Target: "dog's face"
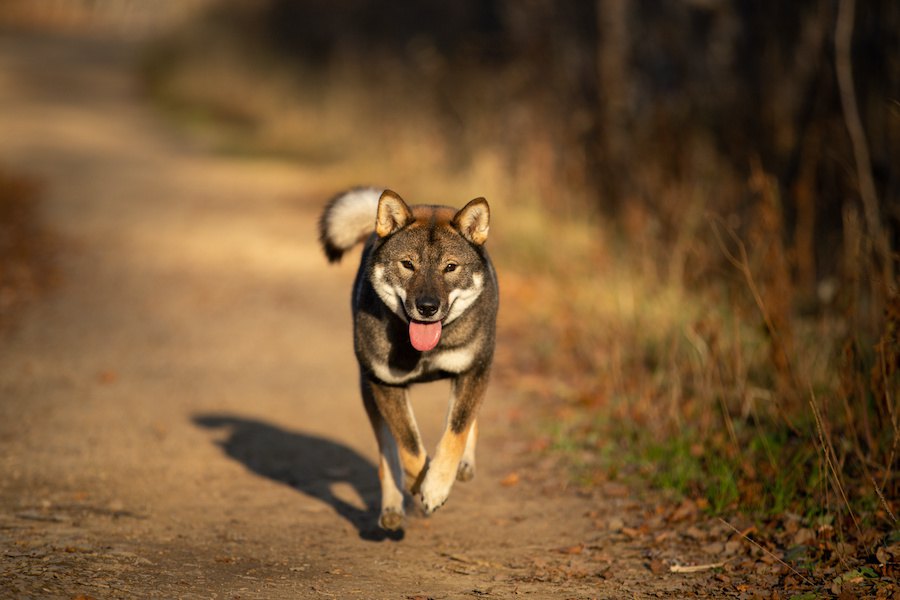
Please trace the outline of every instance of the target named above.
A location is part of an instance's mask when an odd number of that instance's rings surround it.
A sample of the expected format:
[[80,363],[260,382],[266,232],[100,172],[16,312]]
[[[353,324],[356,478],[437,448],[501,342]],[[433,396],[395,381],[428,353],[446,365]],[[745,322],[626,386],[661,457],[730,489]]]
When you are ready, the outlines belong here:
[[450,323],[464,313],[481,294],[487,275],[485,262],[478,249],[486,240],[489,227],[489,206],[483,198],[473,200],[458,212],[446,207],[418,206],[410,209],[399,196],[388,190],[382,194],[377,211],[376,232],[382,242],[373,254],[369,277],[375,291],[388,308],[409,323],[410,343],[419,351],[431,350],[438,344],[443,326]]

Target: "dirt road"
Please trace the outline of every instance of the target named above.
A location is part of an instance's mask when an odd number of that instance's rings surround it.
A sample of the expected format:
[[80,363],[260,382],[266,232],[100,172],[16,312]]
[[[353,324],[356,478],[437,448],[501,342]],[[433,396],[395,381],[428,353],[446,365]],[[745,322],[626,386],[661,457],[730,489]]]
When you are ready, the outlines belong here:
[[[525,469],[531,460],[512,410],[518,399],[495,384],[484,411],[478,475],[473,482],[456,486],[447,505],[431,518],[412,516],[403,540],[385,539],[374,526],[378,499],[374,440],[357,396],[348,297],[354,262],[329,268],[315,243],[314,222],[328,193],[311,166],[214,156],[174,135],[142,100],[132,74],[136,48],[121,42],[4,33],[0,35],[0,163],[42,181],[46,224],[58,238],[60,283],[54,293],[25,309],[0,343],[0,597],[19,598],[277,598],[642,597],[650,593],[677,596],[709,593],[712,575],[652,575],[645,564],[652,555],[638,539],[621,534],[623,524],[637,527],[645,509],[619,488],[589,498],[554,491]],[[426,442],[432,448],[444,416],[446,387],[437,386],[413,394]],[[518,485],[501,485],[512,472],[522,475]]]

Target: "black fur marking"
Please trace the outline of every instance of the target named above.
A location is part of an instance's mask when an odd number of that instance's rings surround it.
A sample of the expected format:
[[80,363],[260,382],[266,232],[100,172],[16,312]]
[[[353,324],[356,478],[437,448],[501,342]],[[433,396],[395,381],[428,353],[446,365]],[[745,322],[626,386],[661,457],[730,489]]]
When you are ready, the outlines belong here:
[[418,437],[415,432],[409,429],[402,433],[398,442],[402,446],[411,453],[416,454],[419,450],[419,444]]
[[[398,444],[413,454],[419,454],[422,450],[419,435],[413,423],[408,420],[405,414],[406,408],[406,386],[400,386],[385,384],[367,374],[361,378],[361,385],[364,403],[369,411],[375,407],[379,416],[387,422]],[[375,414],[370,412],[370,418],[374,420]]]
[[437,244],[437,226],[436,217],[433,213],[428,223],[428,244],[433,245]]
[[459,435],[466,431],[470,423],[471,410],[455,410],[450,425],[452,432]]
[[459,375],[453,382],[453,394],[456,400],[449,421],[450,430],[455,434],[459,435],[468,430],[486,390],[490,367],[479,360],[472,369]]

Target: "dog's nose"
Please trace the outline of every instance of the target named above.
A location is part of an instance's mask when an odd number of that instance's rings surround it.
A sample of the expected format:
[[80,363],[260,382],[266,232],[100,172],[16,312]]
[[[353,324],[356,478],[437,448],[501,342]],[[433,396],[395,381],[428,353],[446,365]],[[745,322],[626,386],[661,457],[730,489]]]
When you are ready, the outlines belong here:
[[416,299],[415,305],[418,312],[422,317],[431,317],[437,312],[440,306],[440,299],[430,296],[424,296]]

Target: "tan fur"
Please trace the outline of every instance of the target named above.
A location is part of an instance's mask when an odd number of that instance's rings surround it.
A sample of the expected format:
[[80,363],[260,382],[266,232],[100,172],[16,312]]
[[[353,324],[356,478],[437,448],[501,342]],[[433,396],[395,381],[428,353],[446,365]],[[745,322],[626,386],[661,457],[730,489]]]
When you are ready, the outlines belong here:
[[[440,457],[454,465],[458,465],[466,445],[467,440],[470,430],[465,430],[461,433],[455,433],[448,426],[444,432],[438,445],[436,450],[435,457]],[[454,477],[456,472],[454,468]]]
[[478,434],[478,422],[476,418],[472,423],[456,476],[458,481],[464,482],[469,481],[474,477],[475,471],[475,460],[474,460]]

